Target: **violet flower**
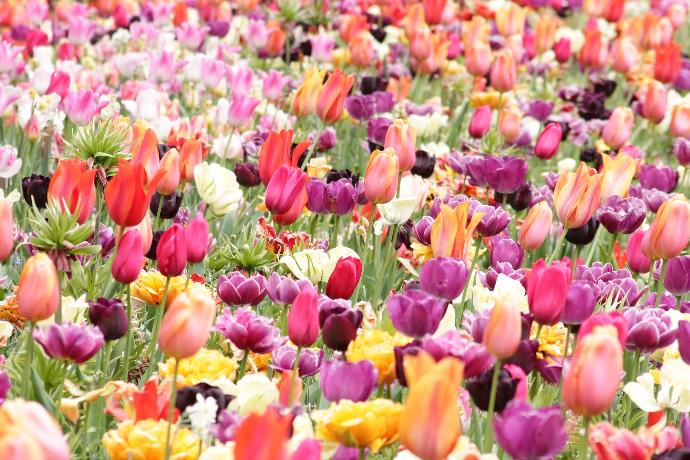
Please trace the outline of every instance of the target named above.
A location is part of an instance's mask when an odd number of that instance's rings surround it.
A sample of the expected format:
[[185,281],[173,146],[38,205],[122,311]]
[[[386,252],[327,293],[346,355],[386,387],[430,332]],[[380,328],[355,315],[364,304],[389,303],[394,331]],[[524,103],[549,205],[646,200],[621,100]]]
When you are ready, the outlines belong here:
[[451,301],[457,298],[462,292],[467,280],[469,274],[468,269],[464,261],[449,257],[440,257],[429,260],[422,266],[419,277],[420,286],[422,290],[437,297]]
[[610,233],[615,234],[619,233],[628,234],[632,233],[640,227],[644,221],[646,214],[645,202],[637,198],[631,197],[624,199],[614,195],[608,198],[605,203],[601,206],[597,212],[597,219],[606,229]]
[[217,318],[215,329],[221,333],[239,349],[262,354],[271,352],[286,341],[281,337],[280,330],[274,326],[273,321],[266,317],[257,314],[247,307],[237,309],[234,313],[231,309],[226,308],[221,315]]
[[318,214],[334,214],[340,216],[350,213],[357,204],[357,192],[351,180],[344,178],[333,182],[325,183],[321,179],[312,178],[307,184],[306,188],[308,197],[307,206],[309,210]]
[[[298,372],[300,377],[310,376],[316,374],[319,370],[323,361],[324,353],[323,349],[307,348],[302,348],[299,355]],[[283,345],[272,351],[272,368],[281,371],[285,371],[292,370],[294,365],[295,357],[297,351],[295,347],[290,345]]]
[[645,353],[650,353],[658,349],[666,347],[676,340],[677,329],[673,329],[673,323],[671,315],[662,309],[658,308],[644,308],[635,307],[626,309],[623,313],[623,317],[626,319],[628,326],[628,334],[626,343],[626,347],[630,350],[639,350]]
[[86,362],[100,350],[104,343],[103,333],[95,326],[80,325],[65,322],[67,323],[54,323],[47,327],[34,330],[33,337],[38,342],[49,357],[55,359],[72,361],[78,364]]
[[234,271],[228,275],[223,275],[219,277],[217,284],[217,291],[220,298],[228,305],[256,305],[261,302],[266,295],[266,290],[265,286],[266,282],[264,275],[259,274],[249,277],[238,271]]
[[437,361],[449,356],[456,358],[463,362],[464,366],[464,374],[465,378],[471,378],[481,374],[492,367],[496,360],[490,355],[483,344],[473,341],[466,333],[462,333],[458,330],[450,330],[438,336],[427,336],[421,340],[421,348],[432,356]]
[[677,256],[668,260],[664,280],[664,287],[673,294],[678,296],[686,294],[690,291],[690,256]]
[[527,111],[527,115],[541,122],[543,122],[548,119],[552,112],[554,107],[554,103],[536,99],[530,103]]
[[565,421],[559,406],[554,406],[535,408],[525,401],[516,400],[508,404],[504,411],[493,419],[493,425],[497,443],[512,458],[519,460],[526,460],[554,458],[564,449],[568,441],[568,436],[565,430]]
[[507,227],[510,222],[510,214],[499,207],[480,204],[472,209],[472,214],[479,212],[484,214],[482,217],[476,228],[477,232],[484,237],[489,237],[494,236],[502,232]]
[[428,334],[433,334],[437,329],[446,311],[448,303],[447,302],[421,290],[415,289],[410,289],[401,294],[397,294],[390,297],[387,302],[387,309],[392,322],[396,329],[402,333],[410,337],[422,337]]
[[234,440],[235,436],[235,432],[241,421],[240,417],[237,413],[226,410],[222,410],[217,417],[217,421],[211,428],[211,433],[219,442],[224,443]]
[[641,186],[646,189],[656,189],[668,193],[672,192],[675,188],[678,182],[678,174],[675,170],[665,166],[643,165],[639,168],[638,176]]
[[320,298],[318,306],[319,312],[319,321],[322,332],[322,337],[324,344],[333,349],[344,352],[347,348],[349,344],[356,336],[363,319],[363,314],[361,310],[353,308],[348,300],[340,299],[331,299],[324,296]]
[[431,244],[430,237],[431,231],[431,227],[434,221],[434,218],[430,216],[424,216],[415,224],[413,230],[416,237],[419,242],[420,243],[427,246]]
[[353,363],[332,359],[324,361],[320,374],[320,387],[323,394],[326,399],[331,402],[336,402],[344,399],[357,402],[367,400],[370,395],[377,384],[378,371],[374,366],[371,361],[364,360]]
[[510,156],[505,156],[501,157],[485,157],[483,164],[483,170],[485,179],[489,187],[500,193],[512,193],[518,190],[525,180],[528,168],[527,163],[522,159]]
[[266,282],[265,287],[268,296],[272,302],[282,304],[289,305],[293,303],[294,299],[304,287],[312,286],[308,280],[294,280],[288,277],[282,276],[275,272],[273,272]]
[[499,235],[492,238],[490,261],[493,268],[500,262],[508,263],[515,269],[521,268],[524,256],[524,251],[519,243],[510,238],[506,238]]

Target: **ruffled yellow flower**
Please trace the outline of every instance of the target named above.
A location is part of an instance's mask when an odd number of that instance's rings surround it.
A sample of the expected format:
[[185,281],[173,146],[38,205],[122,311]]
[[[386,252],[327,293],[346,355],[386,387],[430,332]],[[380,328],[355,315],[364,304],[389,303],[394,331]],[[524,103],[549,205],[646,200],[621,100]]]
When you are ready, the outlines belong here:
[[[156,271],[142,272],[132,285],[132,297],[150,305],[158,305],[162,298],[164,292],[166,281],[166,277],[159,272]],[[186,278],[182,276],[177,277],[171,277],[166,301],[166,305],[169,305],[178,294],[183,291],[186,283]]]
[[[134,423],[129,420],[120,423],[117,428],[105,433],[102,442],[112,460],[162,460],[165,456],[165,444],[168,425],[166,421],[155,421],[151,419],[147,419]],[[171,459],[176,460],[192,460],[197,458],[199,438],[186,428],[179,428],[171,430],[171,438],[174,432]]]
[[272,357],[272,353],[258,354],[254,353],[250,353],[247,366],[253,369],[256,369],[257,373],[267,369],[271,361]]
[[[539,344],[537,352],[537,357],[540,359],[546,359],[551,361],[555,358],[562,358],[565,352],[565,344],[567,333],[566,327],[562,323],[558,323],[552,326],[542,326],[541,331],[539,334]],[[536,340],[538,325],[533,325],[530,336],[531,340]]]
[[[222,380],[234,380],[236,371],[238,367],[236,360],[226,357],[220,351],[203,348],[193,356],[189,358],[180,360],[179,364],[177,384],[177,388],[181,388],[185,386],[192,386],[201,382],[213,383]],[[175,361],[172,357],[166,361],[158,364],[161,378],[173,378]]]
[[394,347],[406,345],[411,339],[398,333],[394,335],[382,330],[376,330],[361,330],[355,339],[349,345],[346,354],[348,361],[353,362],[368,360],[372,362],[378,371],[378,383],[392,384],[396,377]]
[[471,107],[476,108],[480,107],[484,105],[488,105],[495,109],[502,107],[508,102],[507,97],[501,97],[501,94],[497,91],[489,91],[485,92],[475,92],[471,94],[470,103]]
[[350,447],[368,448],[375,453],[380,449],[395,442],[398,438],[399,421],[402,410],[402,405],[386,399],[377,399],[372,401],[358,402],[342,400],[338,403],[334,403],[327,409],[314,412],[311,416],[316,423],[316,437],[322,440],[340,443]]

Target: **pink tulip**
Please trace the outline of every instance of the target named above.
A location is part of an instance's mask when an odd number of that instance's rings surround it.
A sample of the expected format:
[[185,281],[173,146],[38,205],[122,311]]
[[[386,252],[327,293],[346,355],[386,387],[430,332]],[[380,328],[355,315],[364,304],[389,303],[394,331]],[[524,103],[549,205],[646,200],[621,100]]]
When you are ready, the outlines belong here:
[[267,186],[265,200],[267,209],[275,214],[282,214],[287,212],[292,208],[294,204],[306,190],[306,185],[308,178],[307,174],[303,172],[298,168],[282,165],[276,171],[271,178]]
[[237,91],[233,91],[233,97],[228,112],[228,125],[235,127],[240,127],[246,124],[252,117],[255,109],[260,102],[260,100],[247,96]]
[[196,283],[191,283],[190,287],[175,297],[171,303],[162,320],[158,343],[162,351],[167,355],[178,359],[182,359],[190,357],[197,353],[207,342],[215,319],[216,306],[214,300],[208,293],[206,289]]
[[108,103],[108,101],[98,102],[98,96],[92,91],[87,89],[74,92],[69,92],[65,97],[63,101],[64,109],[69,119],[74,123],[78,125],[86,125],[92,121]]
[[539,136],[534,151],[536,156],[542,159],[550,159],[554,157],[558,151],[562,138],[562,129],[559,123],[551,123],[547,125]]
[[113,278],[121,283],[126,284],[134,282],[137,278],[142,268],[144,256],[143,251],[143,243],[139,231],[135,230],[131,230],[126,232],[119,242],[114,260],[111,268]]
[[159,271],[166,277],[172,277],[181,275],[184,271],[187,261],[187,247],[185,230],[182,225],[175,223],[164,232],[159,240],[156,252]]
[[650,81],[643,91],[641,100],[642,104],[642,113],[645,118],[656,124],[660,123],[665,117],[668,100],[667,90],[663,84],[657,81]]
[[491,128],[492,114],[491,106],[485,105],[476,109],[470,121],[468,130],[471,137],[477,139],[482,139]]
[[310,286],[304,288],[295,298],[288,314],[288,335],[291,341],[296,345],[300,347],[309,346],[315,342],[319,333],[318,302],[318,292]]
[[50,82],[45,94],[50,94],[54,93],[60,96],[61,100],[65,98],[69,90],[70,84],[70,75],[63,71],[55,70],[51,76]]
[[561,63],[568,62],[571,56],[571,46],[569,38],[562,38],[554,44],[553,49],[555,56],[556,60]]
[[196,217],[190,221],[186,229],[187,255],[187,261],[190,263],[201,263],[206,255],[209,241],[209,225],[202,213],[198,213]]
[[560,319],[565,306],[570,283],[570,271],[565,265],[558,261],[554,262],[548,267],[541,258],[533,266],[527,277],[527,293],[530,312],[534,315],[534,319],[540,324],[547,325],[552,325],[557,323]]
[[3,261],[9,257],[12,252],[14,244],[14,227],[12,207],[12,203],[8,198],[0,196],[0,261]]
[[641,230],[637,230],[629,237],[626,250],[627,259],[630,270],[636,273],[648,273],[651,265],[651,260],[643,252],[641,248],[641,242],[644,237],[645,231]]

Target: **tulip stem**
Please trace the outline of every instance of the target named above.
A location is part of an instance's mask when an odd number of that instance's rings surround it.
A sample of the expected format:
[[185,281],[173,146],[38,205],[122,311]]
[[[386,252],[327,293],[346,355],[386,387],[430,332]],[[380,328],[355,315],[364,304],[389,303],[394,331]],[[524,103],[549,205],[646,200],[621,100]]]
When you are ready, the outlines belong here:
[[582,427],[584,432],[580,441],[579,452],[578,458],[582,460],[586,460],[588,457],[588,439],[589,421],[590,423],[589,417],[583,417],[582,422]]
[[178,375],[179,359],[175,358],[174,374],[172,384],[171,392],[169,402],[168,414],[167,419],[168,423],[167,428],[165,448],[165,459],[167,460],[170,458],[172,447],[170,444],[170,437],[172,421],[175,407],[177,390],[176,389],[176,383]]
[[483,442],[483,452],[488,454],[491,449],[493,442],[493,437],[492,420],[494,415],[498,378],[500,374],[501,366],[501,360],[496,360],[492,379],[489,402],[486,421]]
[[567,231],[567,229],[563,227],[563,230],[561,234],[558,239],[553,251],[549,257],[547,261],[547,264],[551,264],[551,263],[556,257],[560,252],[562,246],[564,242]]
[[585,265],[589,266],[592,261],[593,258],[596,250],[597,250],[602,226],[599,226],[596,231],[595,234],[594,238],[592,242],[585,262]]
[[245,374],[247,362],[249,354],[249,350],[244,350],[244,353],[242,358],[241,359],[239,367],[237,374],[237,378],[236,381],[239,381]]
[[459,325],[462,321],[463,316],[465,307],[464,306],[466,296],[469,284],[471,283],[472,274],[476,265],[478,257],[481,240],[481,236],[477,236],[475,243],[475,249],[465,285],[463,288],[460,304],[459,313],[456,319],[456,325]]
[[301,352],[301,346],[298,346],[295,354],[290,385],[288,397],[288,407],[292,405],[295,381],[298,375],[299,371],[299,360]]
[[132,319],[131,296],[131,284],[127,284],[127,305],[126,309],[128,321],[128,325],[126,338],[125,345],[125,352],[123,366],[122,380],[126,382],[128,381],[128,376],[130,368],[130,359],[132,343]]
[[[630,378],[631,376],[630,382],[636,382],[639,370],[639,362],[641,354],[641,349],[637,349],[634,354]],[[626,402],[625,427],[629,427],[629,423],[631,418],[632,412],[632,401],[628,395]]]
[[34,349],[33,337],[34,323],[30,321],[26,339],[26,346],[27,358],[26,360],[22,378],[21,395],[23,399],[28,399],[29,393],[29,384],[30,376],[32,365]]
[[666,259],[661,259],[661,271],[660,278],[658,282],[657,289],[656,302],[655,306],[657,309],[660,305],[661,298],[664,290],[664,283],[665,275],[667,267]]
[[153,227],[154,232],[158,227],[160,220],[163,204],[163,196],[159,194],[159,202],[158,204],[154,222]]
[[359,449],[358,456],[358,460],[365,460],[367,456],[366,453],[366,448],[364,447],[360,447]]
[[[154,322],[151,339],[148,349],[148,354],[152,356],[156,346],[162,319],[164,312],[169,288],[171,276],[166,277],[166,281],[163,294],[155,317]],[[156,364],[152,362],[149,365],[149,367]]]

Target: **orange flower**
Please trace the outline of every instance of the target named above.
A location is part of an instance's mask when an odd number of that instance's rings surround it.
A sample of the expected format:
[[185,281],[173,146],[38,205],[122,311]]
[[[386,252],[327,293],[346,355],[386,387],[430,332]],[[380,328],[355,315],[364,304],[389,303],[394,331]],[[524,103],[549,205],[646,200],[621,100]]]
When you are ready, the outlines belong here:
[[357,67],[364,68],[370,66],[374,58],[373,38],[369,32],[365,31],[361,31],[351,39],[349,43],[350,57],[350,62]]
[[629,189],[637,168],[637,161],[622,151],[614,158],[606,154],[602,154],[603,162],[603,167],[601,173],[603,177],[601,181],[601,201],[602,203],[612,196],[616,195],[622,197],[627,197]]
[[258,160],[259,168],[259,173],[263,184],[267,185],[275,172],[281,165],[288,165],[296,167],[300,157],[308,147],[311,142],[307,141],[300,142],[291,153],[294,130],[283,130],[279,132],[270,132],[260,151]]
[[202,142],[196,139],[186,139],[179,152],[180,160],[180,175],[182,180],[186,182],[193,181],[194,179],[194,168],[202,161],[204,157],[202,145]]
[[319,94],[323,86],[324,71],[320,71],[315,68],[309,68],[306,72],[301,85],[296,91],[292,106],[292,111],[299,117],[307,116],[315,111]]
[[48,255],[44,253],[38,253],[28,259],[24,265],[18,284],[17,295],[17,301],[20,314],[30,321],[39,321],[49,318],[58,308],[60,301],[60,285],[56,267]]
[[449,357],[437,362],[427,353],[422,352],[418,356],[405,356],[404,365],[405,374],[409,387],[409,393],[400,420],[400,440],[405,447],[420,458],[427,460],[438,460],[447,458],[454,448],[461,433],[461,427],[458,412],[457,396],[463,375],[463,365],[459,360]]
[[454,209],[446,205],[442,205],[440,212],[433,222],[431,229],[431,246],[433,251],[434,257],[452,257],[466,259],[471,242],[473,233],[480,221],[484,213],[480,212],[476,212],[468,222],[469,212],[469,202],[463,202]]
[[471,21],[463,23],[462,32],[462,40],[464,48],[466,51],[479,44],[488,44],[490,32],[490,27],[485,18],[474,14]]
[[234,456],[235,460],[287,460],[287,443],[291,426],[291,418],[282,416],[273,408],[268,408],[262,415],[252,414],[245,418],[236,429],[235,436]]
[[319,95],[316,110],[318,115],[324,123],[333,123],[339,119],[343,112],[344,100],[354,83],[354,76],[344,74],[340,69],[336,69],[333,73],[330,74]]
[[527,9],[521,7],[515,3],[510,2],[505,6],[497,9],[495,15],[496,26],[500,34],[506,37],[517,35],[522,35],[524,31],[525,22],[527,14]]
[[551,49],[555,42],[555,34],[559,26],[559,22],[551,16],[544,14],[538,18],[535,27],[535,46],[537,54],[541,54]]
[[117,225],[129,227],[138,225],[143,219],[148,210],[151,198],[157,185],[165,174],[165,170],[160,169],[151,179],[147,181],[147,173],[141,164],[133,165],[128,161],[121,159],[118,163],[118,172],[110,181],[105,188],[105,200],[109,215]]
[[497,298],[484,332],[483,338],[483,342],[488,351],[498,359],[506,359],[513,355],[517,350],[520,343],[522,327],[522,319],[518,304],[505,294]]
[[684,102],[677,105],[673,108],[672,116],[670,126],[670,132],[672,136],[679,137],[690,138],[690,103]]
[[157,146],[158,142],[157,138],[153,130],[149,128],[142,122],[138,122],[134,124],[133,133],[133,138],[130,150],[132,154],[132,165],[142,164],[149,178],[152,178],[158,170],[160,165],[160,159]]
[[599,206],[601,195],[601,183],[603,178],[602,174],[596,174],[582,162],[576,172],[568,171],[563,173],[559,178],[554,191],[554,204],[559,219],[566,228],[575,228],[583,226],[591,217]]
[[373,203],[387,203],[393,200],[397,191],[399,168],[399,159],[395,151],[391,148],[387,148],[383,150],[375,150],[371,155],[366,170],[364,184],[366,199]]
[[96,174],[96,170],[89,170],[87,164],[82,159],[76,159],[60,160],[55,172],[52,176],[48,190],[48,195],[50,199],[58,202],[63,211],[67,210],[72,214],[76,214],[79,223],[85,222],[93,209],[96,199],[96,191],[94,183]]
[[447,33],[437,33],[432,34],[432,40],[433,50],[430,56],[424,61],[419,64],[419,71],[429,74],[433,73],[441,69],[446,60],[448,54],[448,50],[450,46],[450,42],[448,39]]
[[520,228],[518,240],[521,246],[530,250],[534,250],[540,247],[548,235],[551,226],[553,215],[551,209],[546,201],[540,201],[533,206],[529,211],[525,219]]
[[583,45],[580,50],[579,57],[580,63],[586,67],[589,67],[595,69],[603,67],[607,63],[608,48],[606,43],[602,36],[602,32],[597,29],[585,30],[585,40]]
[[687,245],[690,238],[690,205],[684,195],[675,195],[660,206],[654,220],[642,239],[641,246],[643,253],[652,260],[667,259],[677,256]]

